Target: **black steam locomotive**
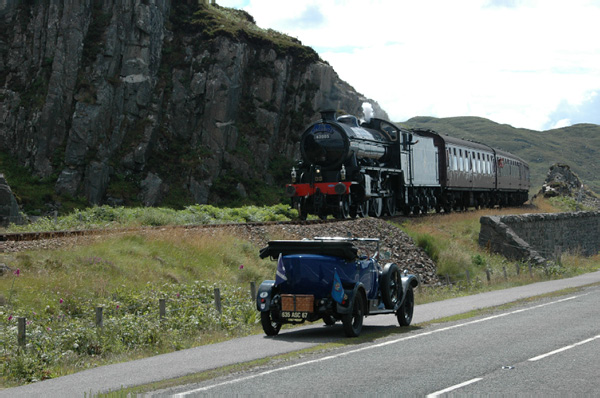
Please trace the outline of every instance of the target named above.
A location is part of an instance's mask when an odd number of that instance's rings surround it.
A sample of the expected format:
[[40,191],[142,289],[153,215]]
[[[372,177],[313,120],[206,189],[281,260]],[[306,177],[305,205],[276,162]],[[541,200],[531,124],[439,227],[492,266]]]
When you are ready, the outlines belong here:
[[325,219],[330,213],[341,219],[359,216],[395,215],[399,211],[416,214],[425,213],[431,210],[448,212],[472,207],[517,206],[527,201],[530,184],[528,164],[518,157],[487,145],[440,135],[431,130],[400,128],[385,120],[374,118],[362,122],[355,116],[347,115],[336,117],[336,111],[322,111],[320,120],[310,125],[302,135],[300,145],[302,158],[291,172],[292,183],[286,186],[286,194],[292,199],[292,206],[298,210],[301,220],[311,213]]

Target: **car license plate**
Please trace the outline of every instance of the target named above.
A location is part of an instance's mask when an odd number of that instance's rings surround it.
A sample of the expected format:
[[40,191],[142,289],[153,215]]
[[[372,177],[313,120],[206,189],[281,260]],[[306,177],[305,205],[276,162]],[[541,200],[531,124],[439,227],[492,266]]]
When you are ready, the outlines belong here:
[[298,311],[281,311],[280,315],[281,315],[282,318],[289,319],[307,319],[308,315],[308,312]]

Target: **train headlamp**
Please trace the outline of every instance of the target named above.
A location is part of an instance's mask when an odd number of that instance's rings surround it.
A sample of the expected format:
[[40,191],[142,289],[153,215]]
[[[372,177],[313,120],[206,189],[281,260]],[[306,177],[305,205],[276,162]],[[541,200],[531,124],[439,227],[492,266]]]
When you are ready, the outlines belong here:
[[340,172],[341,180],[345,180],[346,178],[346,170],[344,165],[343,164]]
[[322,181],[323,177],[322,176],[321,171],[319,167],[315,168],[315,181],[319,181],[318,182]]
[[292,167],[291,176],[292,183],[296,183],[296,179],[297,175],[296,171],[294,167]]

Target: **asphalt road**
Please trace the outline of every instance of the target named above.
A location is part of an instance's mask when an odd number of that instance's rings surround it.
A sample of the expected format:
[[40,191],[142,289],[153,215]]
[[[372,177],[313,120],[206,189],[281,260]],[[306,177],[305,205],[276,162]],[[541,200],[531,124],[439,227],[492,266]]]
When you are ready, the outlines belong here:
[[[269,338],[262,335],[256,335],[211,345],[124,363],[105,366],[87,370],[71,375],[0,391],[0,397],[28,397],[33,396],[56,397],[81,397],[85,394],[102,392],[174,378],[238,363],[245,362],[299,350],[320,344],[344,339],[341,326],[327,327],[316,324],[289,330],[283,330],[276,338]],[[490,307],[571,287],[578,287],[600,282],[600,271],[568,279],[542,282],[525,286],[416,306],[413,324],[425,322],[470,311],[474,309]],[[367,317],[363,330],[363,334],[387,328],[397,328],[397,321],[394,315]],[[408,367],[406,353],[397,358],[385,360],[392,366],[398,369],[393,375],[408,380],[402,373]],[[437,354],[437,362],[451,355],[446,349]],[[427,332],[434,327],[429,327],[422,330],[411,332],[410,335]],[[345,369],[339,378],[348,380]],[[323,364],[321,369],[328,370],[330,364]],[[339,377],[320,375],[329,379],[335,379]],[[567,329],[565,322],[555,321]],[[585,345],[592,346],[599,343],[595,341]],[[445,377],[438,376],[437,380],[446,381]],[[416,357],[422,356],[424,352],[416,352]],[[498,338],[490,336],[488,340],[494,340]],[[547,332],[537,331],[539,335]],[[436,353],[429,348],[427,352]],[[513,326],[517,331],[520,326]],[[369,345],[378,344],[379,340]],[[595,318],[599,319],[597,312]]]
[[243,395],[258,396],[267,393],[313,395],[328,393],[339,395],[437,395],[451,392],[473,394],[589,394],[597,394],[600,389],[598,353],[600,355],[600,287],[596,286],[566,297],[541,300],[529,305],[465,321],[448,323],[411,332],[296,361],[282,366],[248,372],[160,393],[182,397],[213,395]]

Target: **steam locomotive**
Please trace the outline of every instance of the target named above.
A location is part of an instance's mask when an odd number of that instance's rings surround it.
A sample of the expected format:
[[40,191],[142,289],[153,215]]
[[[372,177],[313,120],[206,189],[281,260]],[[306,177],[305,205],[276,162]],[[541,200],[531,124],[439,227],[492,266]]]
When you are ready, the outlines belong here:
[[426,213],[431,210],[448,212],[472,207],[519,206],[527,200],[530,183],[529,165],[519,157],[483,144],[440,135],[432,130],[401,128],[388,121],[376,118],[361,121],[353,115],[338,116],[334,110],[321,111],[321,119],[311,124],[302,134],[300,143],[301,159],[291,170],[291,184],[286,185],[285,192],[303,220],[311,213],[324,219],[331,214],[340,219],[362,216],[396,215],[398,211],[408,214]]

